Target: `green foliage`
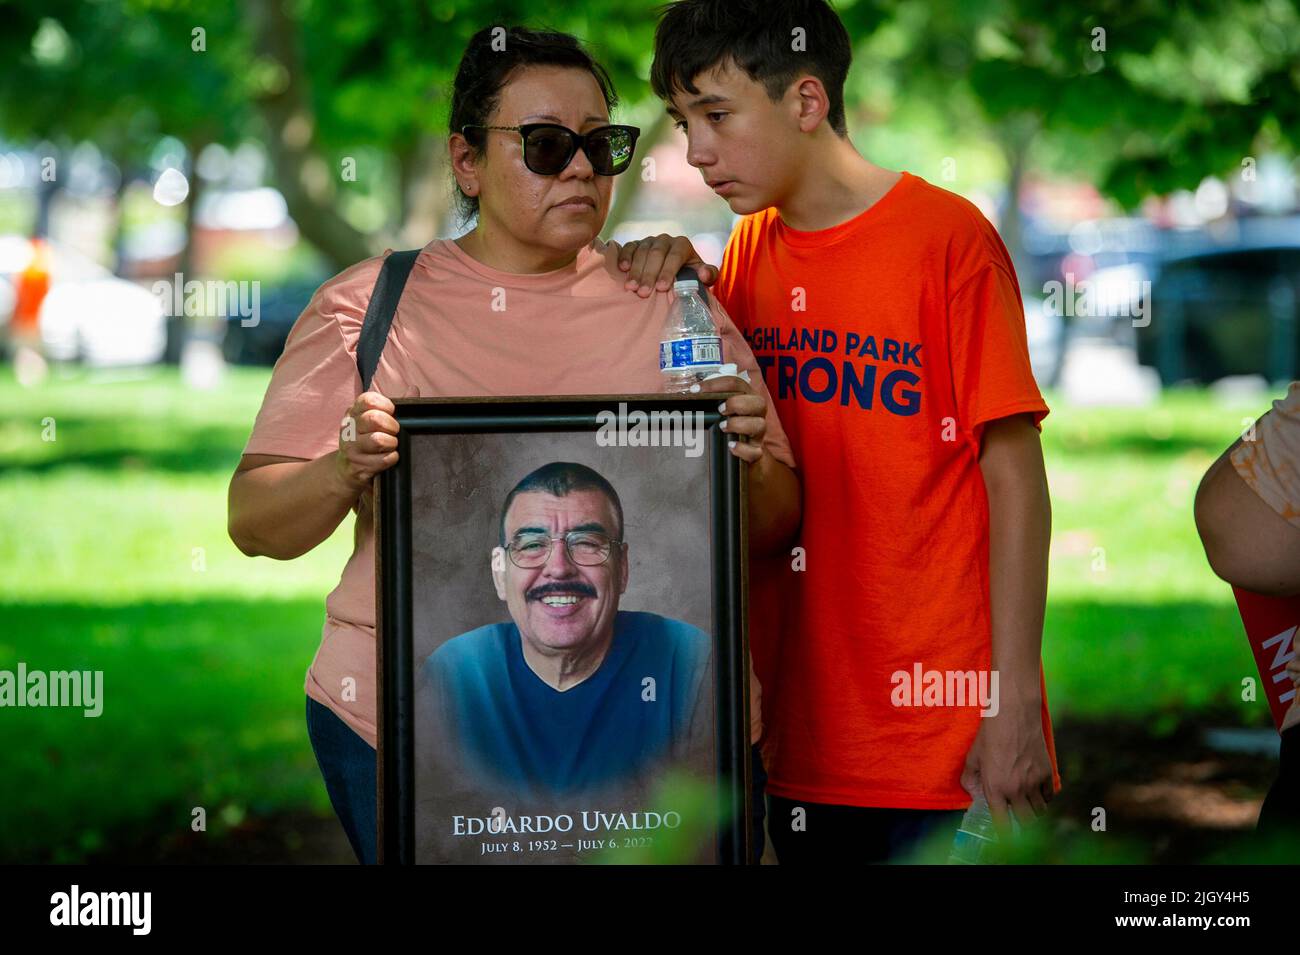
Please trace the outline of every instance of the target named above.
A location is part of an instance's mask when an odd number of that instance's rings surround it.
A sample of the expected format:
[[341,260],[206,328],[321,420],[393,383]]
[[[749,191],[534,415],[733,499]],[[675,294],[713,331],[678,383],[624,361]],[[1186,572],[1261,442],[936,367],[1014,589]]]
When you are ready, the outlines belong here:
[[721,819],[715,786],[682,773],[670,773],[662,779],[646,802],[644,809],[660,813],[676,812],[682,821],[678,827],[668,826],[644,833],[617,829],[602,834],[611,844],[599,852],[596,862],[602,864],[687,864],[711,857],[716,837],[712,821]]
[[[251,104],[256,97],[280,89],[285,81],[281,64],[256,54],[249,21],[239,5],[208,0],[98,4],[30,0],[6,5],[10,20],[0,42],[0,87],[6,135],[94,140],[107,147],[146,148],[160,134],[227,142],[261,134]],[[624,5],[598,1],[584,4],[501,2],[486,10],[481,3],[455,2],[383,5],[347,0],[340,3],[307,2],[291,5],[320,143],[332,151],[373,144],[394,150],[413,142],[422,132],[442,132],[448,89],[466,42],[480,28],[495,24],[549,26],[589,38],[597,55],[623,90],[636,86],[654,25],[648,5],[639,17],[611,19]],[[196,29],[203,29],[205,50],[194,50]]]
[[[927,110],[941,137],[957,145],[975,138],[1001,140],[1030,119],[1042,139],[1068,141],[1070,148],[1045,148],[1039,158],[1092,177],[1127,205],[1146,195],[1194,185],[1208,173],[1236,171],[1242,158],[1265,146],[1294,151],[1300,120],[1300,18],[1294,0],[1208,2],[1173,6],[1151,0],[1095,4],[1086,9],[1039,0],[908,0],[893,3],[861,1],[837,4],[858,51],[847,94],[851,116],[907,126]],[[6,6],[8,22],[0,40],[0,127],[9,138],[93,139],[121,160],[140,158],[161,134],[196,143],[268,136],[252,104],[286,85],[285,65],[259,52],[248,8],[212,0],[139,0],[122,4],[19,0]],[[327,158],[372,147],[401,155],[427,135],[442,136],[450,81],[467,39],[485,25],[517,23],[565,30],[584,38],[611,72],[632,113],[643,113],[656,4],[590,0],[583,3],[445,0],[384,6],[358,0],[306,0],[289,6],[292,45],[299,51],[315,143]],[[206,49],[194,50],[194,30],[205,30]],[[1104,30],[1104,50],[1097,50],[1096,28]]]
[[1086,9],[1039,0],[981,0],[977,2],[919,0],[888,5],[888,18],[881,19],[881,4],[845,6],[841,13],[859,49],[857,72],[869,71],[883,99],[859,87],[858,96],[882,122],[905,122],[915,106],[905,101],[922,99],[940,112],[944,132],[956,145],[971,136],[995,139],[1012,152],[1025,146],[1025,129],[1034,130],[1036,160],[1053,170],[1088,176],[1128,207],[1144,196],[1195,187],[1205,175],[1239,173],[1242,159],[1267,147],[1295,153],[1300,122],[1300,13],[1292,0],[1167,5],[1154,0],[1092,4]]
[[[5,31],[0,31],[0,122],[7,137],[45,138],[59,144],[90,138],[121,162],[141,163],[158,137],[169,134],[185,141],[233,141],[246,130],[252,113],[237,81],[248,73],[249,54],[245,36],[241,33],[238,7],[219,2],[139,3],[84,3],[73,0],[7,3]],[[194,29],[206,30],[206,51],[195,51]]]

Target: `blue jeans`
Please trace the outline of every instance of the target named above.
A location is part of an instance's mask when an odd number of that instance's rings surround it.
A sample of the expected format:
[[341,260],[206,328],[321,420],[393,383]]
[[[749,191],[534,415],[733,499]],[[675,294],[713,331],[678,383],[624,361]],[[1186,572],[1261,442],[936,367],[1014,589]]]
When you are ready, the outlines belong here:
[[306,715],[309,738],[332,805],[346,833],[352,848],[361,864],[375,864],[377,848],[377,752],[329,708],[307,696]]
[[[309,738],[332,805],[361,864],[374,864],[376,860],[377,832],[377,752],[326,706],[307,696],[306,715]],[[756,865],[763,855],[766,777],[759,748],[755,745],[752,749],[753,768],[752,795],[753,861]]]

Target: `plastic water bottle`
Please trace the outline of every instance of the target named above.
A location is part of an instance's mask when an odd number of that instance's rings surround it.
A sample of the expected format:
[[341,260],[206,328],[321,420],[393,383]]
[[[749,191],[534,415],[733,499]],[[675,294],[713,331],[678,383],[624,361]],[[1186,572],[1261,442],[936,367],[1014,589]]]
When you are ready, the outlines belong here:
[[700,290],[698,276],[692,268],[685,267],[678,271],[673,288],[674,299],[670,307],[661,338],[659,365],[669,392],[685,392],[698,381],[718,370],[723,363],[721,339]]
[[998,838],[989,806],[983,793],[979,792],[973,799],[963,817],[954,841],[948,862],[955,865],[973,865],[986,864],[993,846],[997,843]]

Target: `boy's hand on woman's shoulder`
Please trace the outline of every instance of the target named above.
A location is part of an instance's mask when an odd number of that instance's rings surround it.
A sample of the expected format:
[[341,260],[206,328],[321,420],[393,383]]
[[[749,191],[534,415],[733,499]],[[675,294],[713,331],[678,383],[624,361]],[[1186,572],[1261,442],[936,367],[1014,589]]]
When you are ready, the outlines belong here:
[[645,298],[655,291],[666,291],[670,289],[678,271],[685,265],[695,269],[703,286],[711,286],[717,281],[719,270],[701,259],[688,238],[661,234],[620,245],[615,242],[606,242],[604,248],[605,255],[615,261],[617,269],[627,275],[625,288]]

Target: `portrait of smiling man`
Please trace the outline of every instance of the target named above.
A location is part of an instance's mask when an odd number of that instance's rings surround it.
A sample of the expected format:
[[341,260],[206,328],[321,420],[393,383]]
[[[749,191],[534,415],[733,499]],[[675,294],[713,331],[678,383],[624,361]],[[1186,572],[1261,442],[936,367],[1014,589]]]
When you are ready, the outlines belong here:
[[672,760],[681,759],[708,734],[710,639],[700,628],[656,614],[618,609],[629,582],[629,550],[621,501],[613,486],[595,470],[577,463],[553,462],[522,477],[504,500],[490,566],[496,594],[507,605],[510,621],[490,624],[449,639],[429,656],[422,671],[433,693],[440,744],[479,787],[507,787],[514,796],[544,799],[620,788]]

